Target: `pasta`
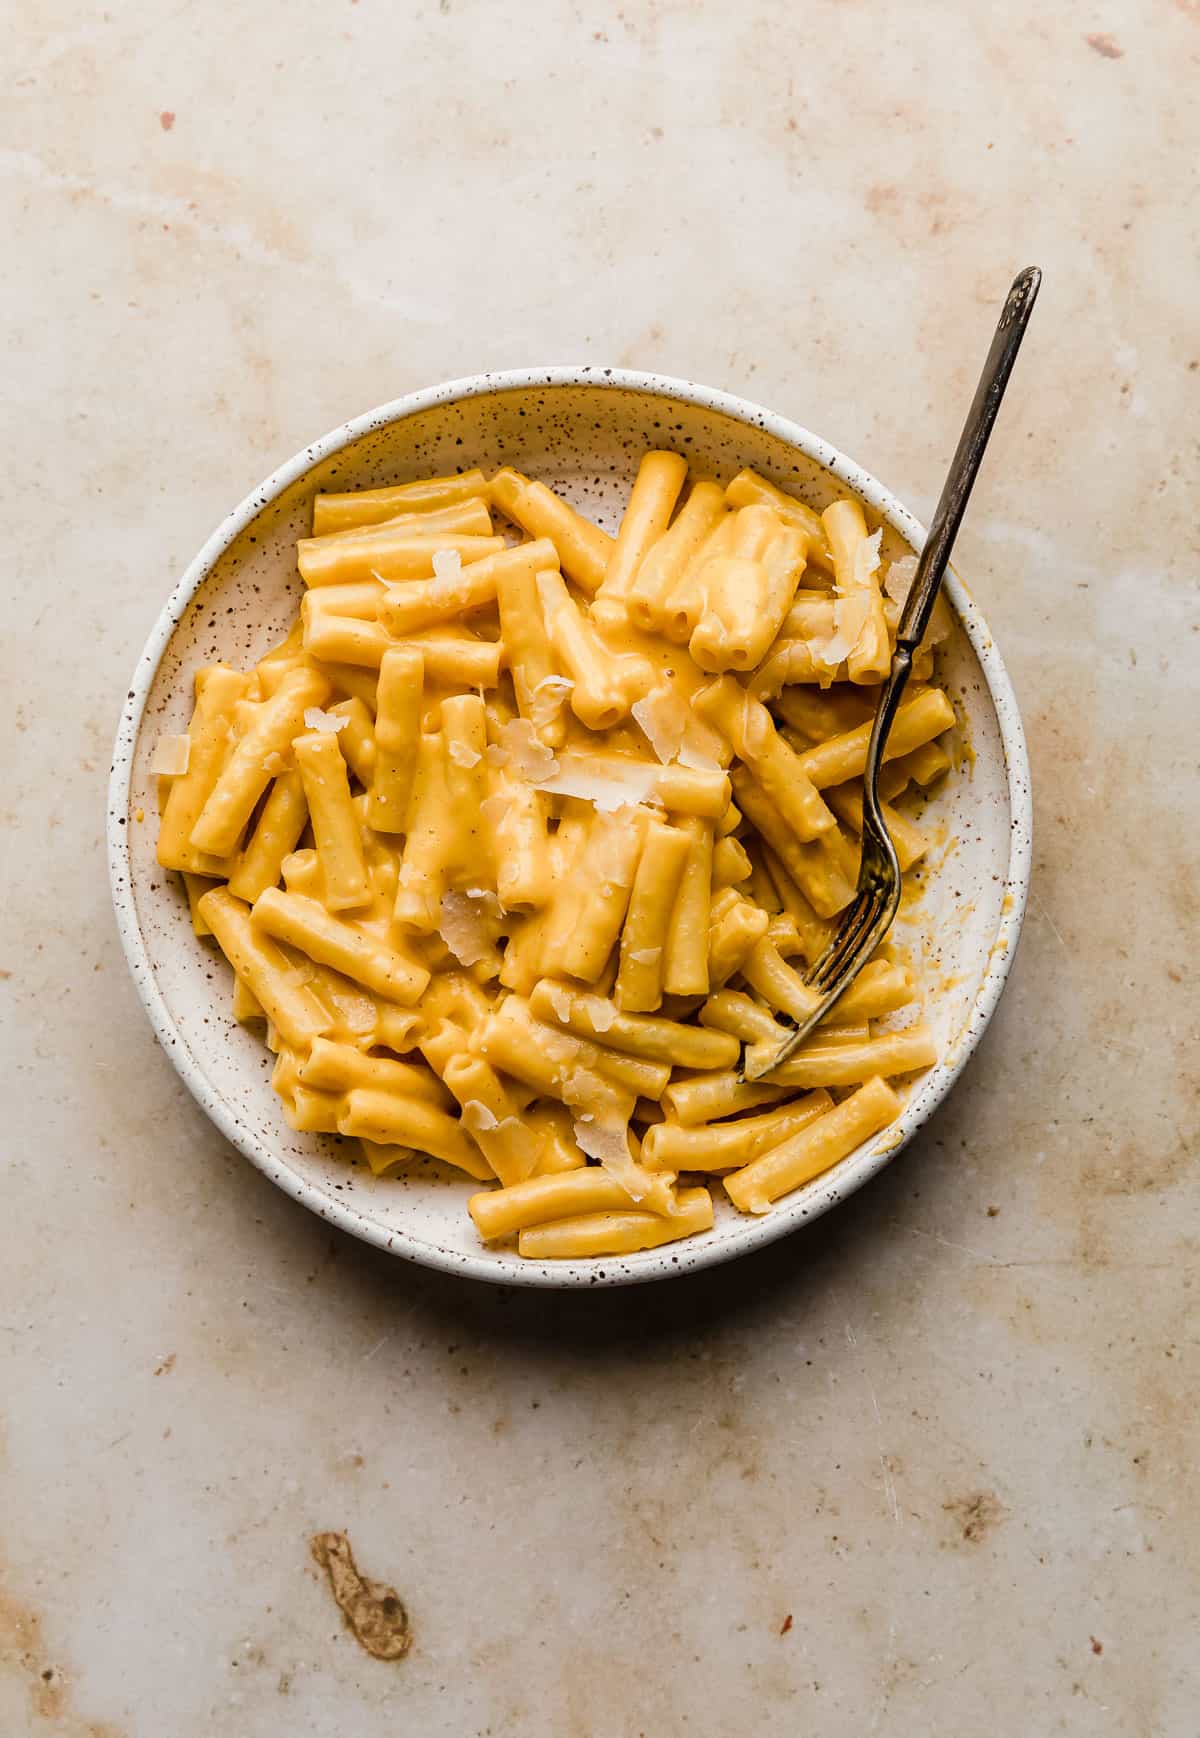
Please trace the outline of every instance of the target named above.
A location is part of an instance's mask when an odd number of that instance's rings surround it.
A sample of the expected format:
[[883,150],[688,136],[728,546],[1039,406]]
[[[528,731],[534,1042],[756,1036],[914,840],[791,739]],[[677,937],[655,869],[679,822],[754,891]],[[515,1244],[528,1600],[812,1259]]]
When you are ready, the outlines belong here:
[[[265,1033],[283,1116],[291,1127],[356,1142],[373,1177],[435,1159],[478,1185],[463,1201],[480,1238],[536,1260],[583,1259],[650,1249],[709,1230],[717,1197],[753,1215],[830,1170],[899,1116],[906,1081],[938,1059],[912,970],[885,946],[799,1051],[751,1083],[739,1071],[747,1057],[766,1065],[818,998],[804,978],[855,893],[867,745],[878,687],[889,667],[897,617],[879,544],[857,500],[835,500],[820,513],[754,472],[692,479],[680,454],[645,453],[615,539],[543,482],[506,468],[318,497],[296,560],[305,591],[294,629],[246,674],[216,663],[198,671],[188,735],[161,744],[159,864],[182,875],[195,935],[213,941],[234,968],[232,1019]],[[905,871],[925,858],[930,838],[905,805],[950,771],[954,707],[934,681],[931,638],[887,744],[881,807]]]

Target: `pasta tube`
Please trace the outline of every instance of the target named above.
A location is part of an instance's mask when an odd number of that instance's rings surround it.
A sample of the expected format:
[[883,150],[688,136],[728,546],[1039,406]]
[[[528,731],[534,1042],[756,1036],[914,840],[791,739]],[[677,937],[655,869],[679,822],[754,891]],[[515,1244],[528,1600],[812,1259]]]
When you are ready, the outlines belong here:
[[725,1179],[726,1192],[743,1212],[763,1213],[774,1200],[824,1173],[897,1117],[900,1107],[898,1098],[884,1080],[875,1077],[835,1108]]
[[393,518],[400,514],[436,512],[476,496],[483,497],[487,487],[482,471],[472,469],[458,475],[371,490],[317,494],[313,504],[313,535],[320,536]]
[[729,1122],[689,1128],[667,1121],[650,1127],[643,1140],[641,1162],[650,1171],[718,1172],[743,1167],[756,1157],[795,1135],[833,1108],[833,1101],[827,1091],[819,1090],[770,1111]]
[[200,902],[201,913],[238,977],[243,981],[269,1020],[286,1042],[302,1048],[333,1025],[332,1017],[310,989],[298,982],[293,965],[281,949],[260,933],[251,922],[250,908],[221,886],[208,892]]
[[846,871],[854,865],[844,862],[835,834],[826,833],[811,841],[800,841],[779,815],[772,802],[747,768],[741,766],[731,775],[734,795],[744,814],[774,852],[820,917],[832,917],[854,897],[854,881]]
[[832,504],[821,515],[833,560],[839,603],[838,614],[839,628],[848,615],[850,626],[843,629],[851,647],[846,661],[850,680],[861,683],[881,681],[889,673],[891,649],[877,574],[879,555],[871,553],[865,519],[858,501],[843,499]]
[[647,824],[621,938],[615,997],[618,1008],[626,1012],[651,1012],[660,1005],[662,998],[664,953],[673,910],[692,844],[690,834],[651,819]]
[[741,969],[752,951],[765,936],[769,920],[767,912],[743,898],[736,895],[733,901],[710,926],[707,938],[707,989],[709,984],[720,986]]
[[462,1121],[485,1156],[496,1176],[506,1188],[530,1177],[537,1166],[544,1138],[523,1119],[520,1110],[492,1067],[479,1056],[461,1054],[453,1057],[444,1065],[443,1078],[461,1107]]
[[396,530],[384,524],[346,538],[335,537],[301,540],[296,550],[300,573],[309,587],[318,588],[373,577],[394,581],[428,579],[434,574],[434,554],[456,554],[464,565],[478,561],[505,548],[503,539],[490,536],[472,536],[442,531],[421,535],[405,524]]
[[346,764],[334,735],[316,732],[296,738],[292,748],[303,786],[323,877],[324,902],[331,911],[349,910],[367,904],[371,895],[357,813],[352,806]]
[[171,779],[168,796],[161,816],[156,856],[161,867],[214,877],[227,873],[224,855],[197,848],[189,837],[219,777],[230,748],[234,705],[246,694],[247,677],[220,665],[201,670],[195,680],[196,702],[188,730],[188,759],[185,772]]
[[[261,894],[251,912],[255,927],[293,946],[312,959],[329,966],[383,998],[405,1005],[417,1002],[429,981],[430,972],[415,960],[361,926],[332,916],[316,899],[273,888]],[[263,999],[253,981],[251,987]]]
[[367,820],[372,827],[386,833],[402,832],[406,827],[420,744],[420,724],[425,670],[422,651],[410,646],[392,646],[385,652],[380,667],[375,728],[375,763],[367,800]]
[[493,877],[486,855],[486,844],[480,810],[487,793],[486,732],[484,702],[477,694],[448,696],[441,706],[446,804],[441,823],[451,880],[460,885],[476,885]]
[[602,582],[613,548],[613,540],[542,483],[533,481],[510,469],[503,469],[494,476],[490,485],[492,499],[503,513],[535,539],[552,541],[557,551],[556,567],[559,561],[570,579],[589,595],[594,594]]
[[599,976],[623,926],[642,846],[646,819],[644,811],[633,809],[628,814],[596,815],[592,822],[578,877],[574,880],[575,919],[571,932],[563,941],[561,970],[591,983]]
[[389,586],[379,605],[379,619],[388,633],[397,638],[455,621],[496,602],[499,584],[506,571],[537,573],[557,570],[558,556],[553,544],[544,539],[509,549],[501,543],[497,551],[458,572],[420,582]]
[[690,840],[688,856],[668,922],[662,965],[663,990],[676,995],[707,994],[709,979],[708,936],[712,880],[713,824],[693,816],[683,816],[678,819],[679,830],[687,834]]
[[689,640],[690,655],[701,668],[710,671],[733,669],[749,671],[763,659],[777,634],[803,573],[807,540],[801,532],[782,524],[770,508],[749,506],[736,513],[729,553],[707,562],[701,570],[696,583],[704,595],[704,611]]
[[631,586],[645,557],[666,532],[675,505],[687,475],[687,461],[676,454],[664,451],[650,451],[643,456],[613,549],[609,555],[602,582],[597,590],[593,608],[597,620],[622,625],[626,619],[625,602]]
[[835,817],[803,769],[800,758],[780,736],[767,709],[728,675],[698,691],[693,700],[694,709],[720,732],[750,769],[781,821],[801,842],[816,838],[835,827]]
[[308,804],[299,770],[289,768],[275,779],[251,835],[232,866],[228,884],[230,892],[251,904],[267,887],[279,885],[283,860],[295,849],[308,819]]
[[687,500],[673,524],[646,553],[629,588],[626,604],[629,619],[637,626],[648,631],[661,630],[665,624],[667,601],[700,548],[726,515],[723,489],[713,481],[700,481],[694,484]]
[[257,803],[303,724],[304,710],[321,705],[328,695],[328,683],[314,671],[302,668],[286,676],[276,693],[259,707],[254,722],[237,743],[211,791],[190,833],[190,842],[197,850],[223,857],[233,851]]
[[329,708],[331,716],[344,718],[345,722],[337,731],[338,745],[348,766],[361,786],[366,790],[372,782],[376,760],[376,746],[373,714],[360,698],[352,697],[338,702]]
[[645,1192],[636,1199],[616,1176],[602,1167],[593,1166],[551,1175],[533,1177],[498,1190],[481,1191],[468,1200],[468,1209],[481,1235],[487,1242],[533,1226],[587,1213],[635,1208],[669,1217],[675,1210],[676,1203],[671,1183],[663,1175],[644,1174]]
[[397,885],[393,921],[402,928],[431,935],[438,925],[441,902],[448,881],[452,841],[444,826],[446,799],[445,754],[441,732],[423,733],[420,738],[405,830],[406,836]]
[[[928,839],[919,827],[890,803],[880,800],[880,812],[896,849],[899,866],[902,873],[923,857],[928,849]],[[861,837],[862,827],[863,798],[861,785],[830,787],[826,799],[833,812]]]
[[487,833],[487,853],[496,870],[496,892],[506,912],[533,909],[546,905],[551,893],[551,843],[547,828],[546,797],[527,783],[510,778],[502,767],[488,766],[488,795],[480,810]]
[[423,1100],[397,1093],[369,1088],[355,1088],[345,1096],[337,1127],[341,1134],[384,1144],[396,1144],[426,1152],[481,1180],[486,1180],[491,1174],[490,1168],[457,1119]]
[[535,986],[529,998],[531,1011],[541,1021],[556,1024],[596,1044],[660,1063],[692,1070],[730,1067],[738,1060],[739,1046],[724,1033],[708,1031],[663,1018],[622,1012],[609,1000],[545,978]]
[[538,572],[537,584],[544,619],[554,651],[574,683],[570,696],[571,710],[589,729],[608,730],[628,713],[632,704],[648,692],[654,681],[652,666],[639,655],[614,653],[605,645],[595,627],[571,597],[560,574],[553,572]]
[[[940,689],[928,689],[902,702],[896,713],[883,754],[884,761],[897,759],[924,745],[954,725],[953,706]],[[849,731],[816,744],[798,757],[805,774],[818,789],[845,783],[864,774],[871,723],[864,723]]]
[[651,1248],[708,1230],[713,1224],[712,1197],[704,1187],[679,1192],[676,1210],[671,1216],[635,1211],[585,1214],[522,1230],[518,1239],[519,1254],[530,1259],[579,1259],[595,1255],[626,1254]]
[[733,1070],[699,1075],[688,1079],[672,1081],[663,1094],[663,1103],[670,1116],[680,1125],[693,1126],[711,1122],[747,1110],[770,1105],[792,1095],[794,1088],[776,1083],[744,1083]]
[[509,565],[498,575],[497,586],[500,625],[520,716],[529,720],[543,740],[555,746],[564,739],[559,704],[551,698],[554,680],[560,674],[544,619],[536,569],[528,564]]
[[298,1081],[315,1089],[341,1095],[360,1087],[401,1094],[449,1109],[454,1102],[436,1077],[425,1068],[366,1054],[354,1046],[319,1036],[313,1039],[309,1052],[296,1063],[295,1074]]
[[752,505],[770,506],[783,521],[800,529],[809,538],[809,560],[815,562],[832,574],[833,564],[821,518],[812,508],[781,490],[753,470],[744,468],[727,486],[725,494],[727,504],[734,509]]
[[846,1086],[861,1083],[877,1075],[890,1077],[931,1067],[937,1061],[937,1048],[930,1029],[923,1022],[898,1031],[881,1034],[864,1042],[821,1045],[809,1051],[805,1046],[766,1077],[768,1081],[793,1087]]

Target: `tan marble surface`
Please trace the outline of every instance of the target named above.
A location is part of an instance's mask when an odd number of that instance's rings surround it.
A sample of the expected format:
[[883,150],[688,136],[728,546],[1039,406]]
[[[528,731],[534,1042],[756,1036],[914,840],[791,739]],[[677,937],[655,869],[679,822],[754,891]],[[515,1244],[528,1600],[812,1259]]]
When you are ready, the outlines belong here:
[[[3,147],[7,589],[4,949],[5,1174],[0,1233],[0,1733],[18,1738],[265,1738],[273,1733],[588,1738],[1017,1733],[1192,1738],[1200,1721],[1194,1048],[1196,531],[1200,366],[1196,279],[1197,0],[1077,7],[627,0],[624,7],[450,0],[85,6],[45,0],[11,12]],[[221,1144],[156,1048],[118,953],[100,853],[107,751],[126,677],[167,588],[224,510],[304,440],[381,399],[481,367],[573,359],[645,365],[745,391],[828,434],[927,514],[1007,276],[1029,259],[1047,269],[1042,306],[960,549],[1024,699],[1040,818],[1035,893],[1016,974],[991,1033],[944,1113],[884,1178],[804,1236],[696,1282],[586,1298],[496,1294],[412,1270],[330,1234]],[[395,1584],[411,1610],[416,1645],[400,1665],[372,1661],[343,1628],[307,1544],[323,1528],[347,1529],[366,1573]]]

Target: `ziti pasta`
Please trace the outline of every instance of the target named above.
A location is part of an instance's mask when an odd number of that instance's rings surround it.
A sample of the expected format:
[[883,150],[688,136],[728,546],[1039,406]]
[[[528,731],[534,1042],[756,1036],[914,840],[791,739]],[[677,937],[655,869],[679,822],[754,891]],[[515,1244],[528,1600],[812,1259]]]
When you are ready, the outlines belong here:
[[[840,499],[819,515],[748,470],[727,484],[691,477],[679,454],[644,456],[618,536],[609,538],[544,483],[505,468],[318,498],[296,560],[305,589],[294,630],[251,670],[200,669],[188,735],[160,741],[152,765],[162,778],[158,862],[184,876],[196,934],[213,938],[234,969],[233,1017],[264,1029],[283,1115],[293,1128],[355,1139],[375,1175],[432,1155],[478,1185],[464,1202],[483,1241],[510,1239],[530,1258],[591,1258],[651,1248],[710,1229],[716,1192],[751,1214],[829,1170],[899,1115],[903,1080],[937,1060],[912,973],[884,949],[803,1048],[753,1084],[739,1078],[743,1048],[766,1059],[815,1000],[802,974],[827,943],[856,885],[867,735],[911,562],[885,566],[858,502]],[[952,763],[940,740],[955,720],[926,644],[888,742],[883,809],[905,868],[920,862],[927,842],[904,797],[923,793]]]

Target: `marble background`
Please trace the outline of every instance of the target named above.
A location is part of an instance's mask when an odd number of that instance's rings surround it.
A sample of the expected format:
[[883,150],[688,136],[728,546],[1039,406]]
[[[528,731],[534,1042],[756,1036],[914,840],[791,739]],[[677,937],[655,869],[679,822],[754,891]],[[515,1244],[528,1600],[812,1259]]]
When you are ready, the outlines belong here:
[[[1043,5],[853,0],[627,0],[622,9],[554,0],[324,1],[39,3],[5,8],[9,69],[1,131],[8,566],[1,661],[7,714],[0,970],[6,1086],[0,1224],[0,1731],[15,1738],[264,1738],[275,1733],[579,1738],[1050,1734],[1193,1738],[1200,1720],[1195,983],[1197,322],[1198,0]],[[380,400],[475,369],[572,360],[650,367],[742,391],[829,435],[927,517],[1008,277],[1028,260],[1046,269],[1044,296],[959,548],[1023,698],[1039,801],[1036,878],[1024,943],[999,1017],[948,1106],[898,1164],[840,1211],[758,1258],[676,1285],[591,1297],[504,1294],[416,1271],[335,1235],[273,1189],[205,1123],[155,1045],[118,953],[101,854],[107,752],[128,674],[166,591],[223,512],[304,441]],[[371,1660],[343,1626],[307,1543],[322,1528],[348,1531],[363,1570],[402,1593],[416,1640],[402,1663]]]

